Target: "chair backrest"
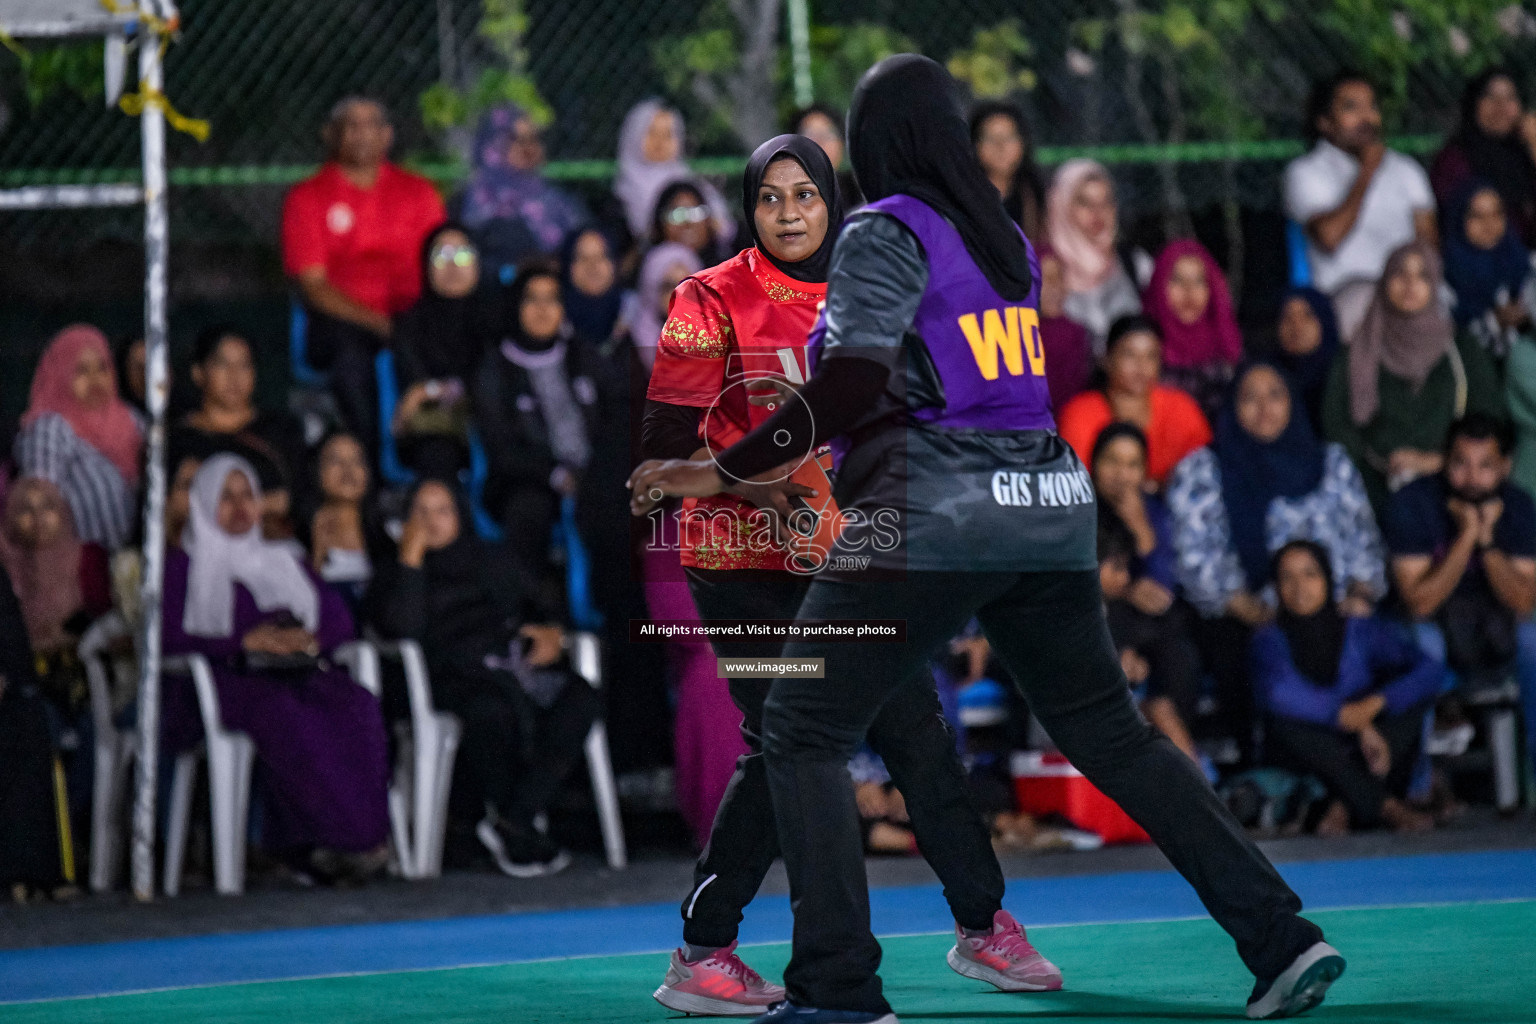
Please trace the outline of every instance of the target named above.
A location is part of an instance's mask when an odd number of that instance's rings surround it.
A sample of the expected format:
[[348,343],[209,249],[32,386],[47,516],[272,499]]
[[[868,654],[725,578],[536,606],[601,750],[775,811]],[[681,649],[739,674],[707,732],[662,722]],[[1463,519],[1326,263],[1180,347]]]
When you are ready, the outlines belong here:
[[198,701],[199,709],[205,732],[210,737],[226,732],[222,721],[220,701],[211,665],[204,655],[194,653],[164,658],[161,669],[165,675],[191,675]]
[[114,718],[108,648],[116,641],[128,635],[127,625],[115,610],[101,617],[87,629],[78,644],[77,652],[87,676],[93,726],[98,737],[106,737],[116,734]]
[[355,683],[367,690],[377,699],[382,700],[382,677],[379,651],[376,645],[366,640],[357,640],[341,645],[332,654],[333,659],[344,667]]
[[1312,274],[1308,254],[1308,244],[1305,231],[1301,224],[1291,220],[1286,220],[1286,241],[1291,287],[1310,287],[1312,283]]
[[570,659],[574,669],[593,689],[600,689],[602,684],[602,674],[600,644],[596,635],[590,632],[580,631],[572,633]]
[[413,640],[402,640],[395,643],[403,664],[407,686],[407,692],[413,720],[420,721],[435,713],[430,684],[430,678],[423,650],[418,642]]
[[308,321],[307,314],[301,302],[296,298],[291,300],[290,315],[290,336],[289,340],[290,372],[294,382],[304,387],[315,388],[323,388],[328,382],[328,375],[315,369],[309,364],[307,352],[308,330]]
[[468,439],[469,463],[467,486],[476,532],[482,540],[495,543],[504,540],[504,531],[484,507],[484,494],[489,477],[489,460],[482,440],[475,429],[471,426]]
[[416,475],[400,461],[398,448],[393,429],[394,416],[400,397],[393,353],[386,347],[375,357],[379,418],[379,468],[381,476],[388,483],[400,487],[408,486],[415,481]]
[[567,584],[567,602],[573,624],[580,630],[593,630],[601,628],[604,616],[594,603],[591,587],[591,570],[590,559],[577,527],[575,498],[569,495],[562,498],[559,528],[565,553]]

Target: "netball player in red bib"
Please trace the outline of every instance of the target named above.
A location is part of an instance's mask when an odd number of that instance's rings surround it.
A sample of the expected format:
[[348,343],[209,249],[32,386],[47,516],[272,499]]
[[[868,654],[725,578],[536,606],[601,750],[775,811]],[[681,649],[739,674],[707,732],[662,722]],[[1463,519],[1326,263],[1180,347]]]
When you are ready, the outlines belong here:
[[[756,244],[733,258],[684,281],[675,292],[650,381],[642,442],[647,459],[705,458],[734,444],[771,415],[780,400],[771,380],[790,388],[806,380],[805,343],[826,293],[827,268],[842,214],[834,169],[816,142],[785,134],[764,144],[752,155],[743,178],[744,212]],[[960,930],[975,937],[965,945],[973,975],[1009,992],[1060,988],[1061,973],[1034,950],[1001,906],[1004,884],[982,817],[970,799],[952,733],[942,718],[930,675],[921,674],[895,690],[868,730],[869,743],[882,757],[906,801],[920,849],[940,877]],[[735,678],[723,682],[743,716],[742,732],[750,751],[739,760],[683,904],[684,946],[675,952],[656,1000],[676,1011],[717,1015],[755,1015],[785,998],[784,990],[758,976],[734,954],[738,924],[780,848],[762,755],[762,713],[771,678]],[[826,548],[782,543],[798,508],[821,508],[831,499],[827,484],[811,488],[786,476],[769,483],[741,483],[730,491],[684,502],[681,557],[701,619],[793,619]],[[773,657],[780,653],[781,641],[715,642],[721,658]],[[802,465],[795,479],[815,481],[816,461]],[[800,520],[827,522],[829,517],[801,514]]]

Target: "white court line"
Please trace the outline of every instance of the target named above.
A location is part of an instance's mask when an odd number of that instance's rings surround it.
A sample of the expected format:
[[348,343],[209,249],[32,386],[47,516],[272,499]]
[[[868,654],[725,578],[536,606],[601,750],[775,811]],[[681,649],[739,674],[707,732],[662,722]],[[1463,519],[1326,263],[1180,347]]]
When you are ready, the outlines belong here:
[[[662,949],[616,953],[590,953],[516,960],[334,973],[212,982],[200,985],[145,988],[75,996],[58,996],[32,1000],[12,1001],[0,999],[0,1006],[32,1006],[57,1003],[112,999],[119,997],[214,989],[227,987],[384,976],[391,975],[471,970],[589,959],[670,955],[672,947]],[[1536,899],[1516,897],[1457,901],[1431,901],[1409,903],[1307,908],[1304,913],[1315,914],[1384,910],[1389,911],[1461,906],[1474,906],[1536,903]],[[1028,930],[1060,929],[1114,925],[1138,925],[1210,920],[1208,914],[1138,919],[1120,919],[1027,925]],[[882,934],[877,939],[895,939],[928,937],[953,934],[947,931]],[[738,948],[748,949],[787,945],[787,940],[745,944]]]

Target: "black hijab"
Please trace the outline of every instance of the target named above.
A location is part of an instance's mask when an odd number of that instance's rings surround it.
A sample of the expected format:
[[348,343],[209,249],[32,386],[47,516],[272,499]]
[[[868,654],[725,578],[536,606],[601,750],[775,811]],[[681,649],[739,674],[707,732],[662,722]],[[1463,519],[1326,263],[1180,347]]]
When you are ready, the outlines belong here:
[[128,368],[130,352],[134,345],[143,341],[142,332],[131,332],[120,337],[112,344],[111,349],[118,385],[118,391],[121,398],[139,411],[147,414],[146,402],[130,390],[129,383],[129,375]]
[[1326,599],[1324,605],[1309,617],[1292,614],[1281,602],[1277,618],[1278,625],[1288,640],[1293,663],[1306,678],[1320,685],[1329,686],[1336,681],[1344,645],[1347,621],[1337,608],[1334,599],[1334,580],[1328,552],[1318,543],[1308,540],[1295,540],[1286,544],[1276,553],[1272,562],[1272,575],[1278,582],[1278,570],[1282,557],[1294,550],[1302,550],[1311,555],[1321,570],[1326,585]]
[[[616,257],[617,247],[608,234],[595,224],[590,224],[570,233],[561,249],[562,289],[566,318],[576,333],[596,343],[602,343],[611,337],[621,313],[624,291]],[[571,277],[576,248],[582,238],[593,233],[603,240],[610,261],[614,266],[614,278],[607,291],[595,296],[588,295],[575,286]]]
[[1022,228],[1027,220],[1034,220],[1037,224],[1045,208],[1045,194],[1039,171],[1035,163],[1035,150],[1032,132],[1023,111],[1013,102],[1005,100],[985,100],[972,109],[969,122],[970,135],[973,148],[979,143],[985,122],[995,116],[1006,116],[1012,121],[1024,147],[1024,155],[1014,173],[1009,192],[1003,196],[1004,205],[1010,217]]
[[[549,278],[561,285],[561,271],[558,265],[543,261],[532,261],[524,265],[507,289],[504,308],[505,326],[502,334],[519,348],[529,352],[542,352],[552,348],[561,338],[564,328],[558,329],[551,337],[535,339],[526,334],[521,322],[521,305],[531,282],[540,278]],[[561,289],[561,300],[563,306],[565,289],[562,284]]]
[[1490,136],[1477,123],[1476,108],[1493,81],[1503,77],[1518,87],[1516,79],[1506,67],[1495,67],[1483,71],[1469,82],[1462,96],[1458,138],[1469,163],[1476,175],[1491,182],[1503,198],[1512,220],[1518,225],[1528,225],[1536,212],[1536,165],[1522,139],[1518,128],[1504,136]]
[[880,61],[860,78],[849,112],[849,150],[857,181],[870,202],[901,193],[921,200],[950,221],[959,232],[969,253],[996,292],[1012,303],[1027,300],[1033,285],[1026,244],[974,154],[956,83],[940,64],[918,54],[899,54]]
[[487,542],[476,534],[472,506],[462,486],[456,481],[428,478],[417,481],[408,493],[404,507],[408,516],[419,491],[430,483],[445,487],[453,498],[459,518],[459,534],[448,546],[425,552],[422,567],[427,579],[427,597],[430,616],[445,634],[495,635],[506,621],[529,621],[528,581],[521,578],[505,544]]
[[400,364],[399,375],[404,386],[428,379],[458,378],[467,382],[485,346],[496,334],[495,304],[489,291],[482,283],[463,298],[451,299],[440,295],[433,289],[431,281],[431,253],[445,232],[457,231],[472,239],[468,229],[457,221],[446,221],[431,232],[423,242],[420,259],[422,281],[420,296],[416,303],[400,316],[392,333],[391,345]]
[[[750,157],[743,174],[742,185],[743,212],[757,250],[782,272],[793,279],[809,283],[824,283],[827,279],[831,255],[843,216],[842,202],[835,171],[819,143],[794,133],[775,136],[758,147]],[[758,195],[769,166],[781,156],[794,160],[815,184],[828,208],[827,230],[819,248],[811,255],[797,262],[786,262],[773,255],[765,245],[758,231],[755,219]]]
[[1310,352],[1300,355],[1290,354],[1280,347],[1277,339],[1271,356],[1288,374],[1299,392],[1316,433],[1321,434],[1321,407],[1329,373],[1341,344],[1340,334],[1332,299],[1327,295],[1307,285],[1288,290],[1281,300],[1280,317],[1292,299],[1299,298],[1305,302],[1320,325],[1321,335],[1319,345]]
[[[1256,360],[1245,363],[1234,375],[1225,404],[1216,419],[1211,447],[1220,468],[1222,496],[1230,529],[1230,537],[1250,587],[1257,590],[1273,572],[1274,564],[1267,553],[1266,524],[1268,509],[1277,498],[1297,499],[1318,489],[1325,473],[1325,449],[1314,433],[1304,405],[1283,368],[1270,360]],[[1287,389],[1291,404],[1291,416],[1281,435],[1270,441],[1262,441],[1243,428],[1237,416],[1238,399],[1246,377],[1262,367],[1273,371]]]

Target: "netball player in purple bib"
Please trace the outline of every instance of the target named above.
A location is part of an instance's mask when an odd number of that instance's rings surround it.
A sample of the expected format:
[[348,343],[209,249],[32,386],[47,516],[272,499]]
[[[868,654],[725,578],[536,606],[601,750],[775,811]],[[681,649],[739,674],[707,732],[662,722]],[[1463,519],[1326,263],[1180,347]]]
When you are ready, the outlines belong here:
[[799,609],[803,620],[905,620],[904,643],[790,641],[785,657],[824,659],[824,678],[775,680],[763,713],[763,750],[795,914],[792,958],[783,975],[788,999],[758,1020],[804,1024],[895,1024],[877,973],[881,950],[870,931],[867,889],[854,801],[844,765],[886,699],[974,616],[1052,739],[1080,770],[1142,826],[1195,889],[1257,980],[1246,1008],[1250,1018],[1284,1017],[1316,1006],[1345,963],[1301,911],[1301,902],[1228,813],[1192,762],[1146,722],[1135,708],[1106,625],[1096,569],[1094,496],[1083,466],[1054,430],[1038,330],[1036,260],[973,156],[955,83],[939,65],[918,55],[883,60],[863,77],[849,112],[849,143],[855,174],[870,204],[850,218],[833,252],[825,309],[810,337],[814,373],[797,398],[713,460],[645,463],[631,477],[634,510],[644,512],[664,495],[708,495],[734,480],[783,471],[830,438],[840,456],[834,494],[849,523]]

